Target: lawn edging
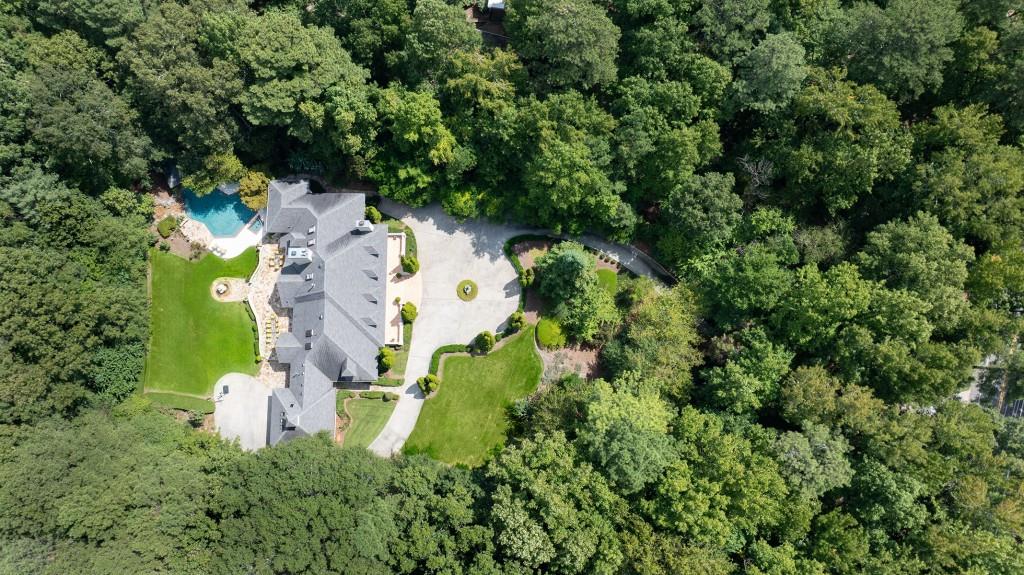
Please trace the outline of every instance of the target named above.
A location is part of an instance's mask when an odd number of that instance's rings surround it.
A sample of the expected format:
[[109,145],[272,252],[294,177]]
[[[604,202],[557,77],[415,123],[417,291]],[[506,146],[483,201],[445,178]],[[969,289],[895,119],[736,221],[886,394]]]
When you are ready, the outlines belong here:
[[214,402],[210,400],[167,392],[144,392],[143,397],[148,399],[157,405],[168,408],[185,411],[193,411],[206,414],[215,412],[215,406]]
[[443,354],[462,353],[470,352],[470,346],[463,344],[450,344],[438,348],[432,355],[428,373],[437,376],[440,365]]

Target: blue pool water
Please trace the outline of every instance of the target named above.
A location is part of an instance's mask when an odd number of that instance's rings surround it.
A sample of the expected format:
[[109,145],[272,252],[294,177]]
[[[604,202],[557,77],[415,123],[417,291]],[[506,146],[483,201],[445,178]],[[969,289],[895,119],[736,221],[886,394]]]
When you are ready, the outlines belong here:
[[204,224],[214,237],[231,237],[237,234],[256,213],[243,204],[238,194],[231,195],[215,190],[201,197],[197,196],[190,190],[185,189],[185,203],[186,211],[189,217]]

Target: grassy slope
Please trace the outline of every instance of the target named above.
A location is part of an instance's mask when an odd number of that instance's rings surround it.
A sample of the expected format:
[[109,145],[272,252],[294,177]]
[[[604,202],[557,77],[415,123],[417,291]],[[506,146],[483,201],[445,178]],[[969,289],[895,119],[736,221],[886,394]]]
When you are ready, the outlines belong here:
[[531,325],[521,333],[513,337],[500,349],[484,357],[452,356],[444,359],[441,385],[436,395],[426,401],[416,426],[406,445],[407,453],[425,453],[437,459],[453,464],[480,465],[490,450],[502,444],[508,427],[505,409],[513,400],[527,396],[537,388],[542,371],[542,365],[533,343],[534,333]]
[[244,303],[219,303],[210,296],[210,284],[218,277],[249,277],[256,267],[257,255],[255,249],[250,249],[234,259],[226,261],[209,254],[194,264],[175,255],[152,250],[151,339],[145,377],[145,390],[171,392],[208,397],[217,379],[229,372],[256,374],[256,369],[252,323]]
[[348,411],[351,416],[352,421],[345,435],[344,447],[352,447],[367,448],[383,428],[390,416],[397,402],[393,401],[385,402],[378,399],[357,399],[348,401]]

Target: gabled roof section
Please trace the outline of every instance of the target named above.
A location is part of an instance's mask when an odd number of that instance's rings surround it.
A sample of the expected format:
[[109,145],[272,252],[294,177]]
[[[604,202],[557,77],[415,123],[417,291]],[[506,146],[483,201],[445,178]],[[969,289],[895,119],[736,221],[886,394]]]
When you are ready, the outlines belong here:
[[270,185],[265,226],[267,233],[280,235],[279,244],[288,256],[276,286],[283,306],[291,309],[290,332],[281,336],[276,347],[278,361],[290,366],[288,388],[272,396],[269,444],[292,436],[332,430],[334,426],[334,383],[342,381],[367,382],[377,380],[377,353],[384,344],[387,268],[386,255],[387,228],[379,226],[371,231],[362,231],[356,227],[365,214],[365,196],[360,193],[312,193],[307,180],[274,180]]

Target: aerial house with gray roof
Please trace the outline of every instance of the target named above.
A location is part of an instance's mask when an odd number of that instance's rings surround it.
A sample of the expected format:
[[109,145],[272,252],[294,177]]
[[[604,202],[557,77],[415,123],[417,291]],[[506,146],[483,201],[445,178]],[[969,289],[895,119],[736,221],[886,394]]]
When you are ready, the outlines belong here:
[[385,341],[386,287],[388,278],[387,229],[365,221],[365,196],[360,193],[312,193],[308,180],[277,180],[270,183],[265,225],[267,234],[278,234],[278,243],[285,255],[284,264],[276,286],[282,307],[291,309],[290,331],[279,336],[274,350],[277,362],[288,366],[288,387],[274,390],[270,399],[267,444],[272,445],[281,441],[322,431],[334,432],[335,424],[335,382],[371,382],[377,379],[377,356]]

